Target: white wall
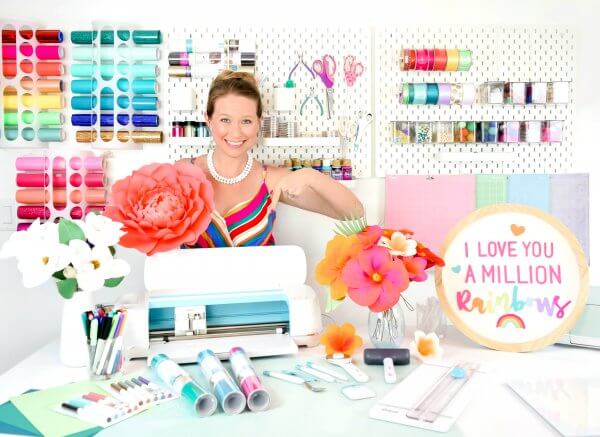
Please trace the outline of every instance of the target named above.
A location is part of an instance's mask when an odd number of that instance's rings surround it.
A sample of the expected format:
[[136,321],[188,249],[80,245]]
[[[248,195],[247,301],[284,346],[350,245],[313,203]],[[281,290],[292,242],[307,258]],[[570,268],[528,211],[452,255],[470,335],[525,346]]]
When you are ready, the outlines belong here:
[[[139,0],[91,2],[64,0],[58,3],[31,0],[26,7],[16,0],[3,0],[1,16],[12,20],[36,22],[55,27],[85,28],[92,21],[127,22],[148,28],[166,29],[175,26],[213,24],[284,26],[347,25],[372,25],[394,24],[413,26],[434,24],[461,25],[534,26],[570,26],[576,33],[575,61],[576,65],[574,134],[575,154],[573,171],[591,172],[591,223],[596,223],[600,217],[600,204],[597,200],[600,189],[600,171],[593,171],[592,165],[598,162],[597,143],[597,118],[600,113],[600,89],[597,77],[600,70],[600,61],[597,55],[597,42],[600,38],[597,21],[600,11],[599,2],[570,0],[440,1],[429,0],[393,5],[389,1],[373,0],[367,2],[307,1],[292,3],[285,7],[279,2],[268,2],[229,0],[225,2],[189,2],[174,0],[167,2],[152,2]],[[61,299],[51,283],[35,289],[23,289],[14,261],[1,261],[0,276],[3,285],[0,289],[0,372],[16,363],[41,345],[58,335]],[[331,237],[332,221],[306,212],[292,210],[284,206],[279,209],[278,242],[301,244],[307,252],[310,273],[322,254],[327,240]],[[119,251],[132,264],[133,272],[119,289],[100,292],[97,299],[108,303],[122,293],[143,290],[142,275],[143,257],[134,251]],[[357,183],[356,191],[367,206],[370,222],[375,224],[381,218],[383,185],[381,180],[373,179]],[[353,305],[346,305],[334,314],[338,321],[356,321],[358,317],[367,317]],[[0,175],[12,174],[15,152],[0,151]],[[430,284],[410,289],[409,299],[420,300],[433,292]],[[600,241],[595,227],[591,227],[591,260],[600,258]],[[591,277],[593,283],[600,284],[600,263],[592,264]],[[0,186],[0,198],[11,197],[10,184],[4,180]],[[145,153],[144,161],[166,160],[158,148],[157,154]],[[0,245],[8,238],[9,232],[0,232]],[[139,159],[131,164],[136,167],[142,164]],[[121,166],[119,174],[127,169]]]

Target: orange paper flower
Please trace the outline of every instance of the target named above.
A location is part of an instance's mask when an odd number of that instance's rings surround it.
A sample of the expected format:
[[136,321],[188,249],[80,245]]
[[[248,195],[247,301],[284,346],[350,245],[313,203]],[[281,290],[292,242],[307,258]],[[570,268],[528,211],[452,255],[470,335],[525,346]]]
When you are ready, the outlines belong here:
[[326,346],[326,354],[329,355],[336,353],[342,353],[347,356],[350,356],[354,354],[355,350],[361,347],[363,343],[362,338],[355,334],[356,331],[354,326],[348,323],[341,326],[335,325],[329,325],[324,333],[320,338],[320,343]]
[[118,181],[113,185],[109,198],[109,204],[104,211],[104,215],[124,224],[123,229],[126,233],[120,238],[120,244],[125,247],[134,248],[148,255],[181,247],[184,244],[193,244],[208,227],[214,207],[212,186],[200,168],[188,162],[182,161],[173,164],[155,164],[145,165],[131,175]]
[[346,262],[361,251],[361,245],[357,237],[354,235],[347,237],[342,235],[338,235],[328,242],[324,259],[320,261],[316,268],[316,279],[319,284],[324,285],[330,285],[330,290],[331,298],[335,300],[341,300],[345,298],[347,294],[348,288],[342,279],[342,270],[346,264]]

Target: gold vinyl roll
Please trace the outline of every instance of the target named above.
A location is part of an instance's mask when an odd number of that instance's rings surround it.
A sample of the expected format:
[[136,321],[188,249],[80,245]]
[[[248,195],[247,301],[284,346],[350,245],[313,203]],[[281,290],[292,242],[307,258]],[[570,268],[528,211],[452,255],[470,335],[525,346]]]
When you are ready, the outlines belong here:
[[162,131],[131,131],[131,139],[136,143],[163,143],[163,135]]
[[457,49],[447,49],[447,56],[446,71],[457,71],[459,66],[460,56],[460,51]]
[[76,132],[76,140],[77,142],[86,143],[91,143],[96,141],[97,139],[97,133],[95,130],[91,131],[85,131],[81,130]]
[[174,66],[172,65],[168,67],[168,75],[171,77],[189,77],[190,75],[190,71],[191,71],[189,66]]

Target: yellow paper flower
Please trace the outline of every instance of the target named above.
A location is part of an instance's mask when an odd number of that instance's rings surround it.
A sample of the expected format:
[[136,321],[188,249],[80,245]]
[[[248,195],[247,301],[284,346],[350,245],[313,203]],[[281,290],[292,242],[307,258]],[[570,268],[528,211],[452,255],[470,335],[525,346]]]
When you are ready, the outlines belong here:
[[411,342],[410,346],[411,354],[415,355],[423,362],[441,358],[443,350],[440,344],[438,336],[434,333],[430,333],[426,334],[422,331],[417,330],[414,335],[415,337],[415,341]]
[[347,323],[341,326],[335,325],[329,325],[326,330],[320,338],[320,343],[326,346],[326,354],[329,355],[336,353],[341,353],[347,356],[352,356],[356,349],[362,346],[363,342],[361,337],[355,334],[356,331],[354,325]]

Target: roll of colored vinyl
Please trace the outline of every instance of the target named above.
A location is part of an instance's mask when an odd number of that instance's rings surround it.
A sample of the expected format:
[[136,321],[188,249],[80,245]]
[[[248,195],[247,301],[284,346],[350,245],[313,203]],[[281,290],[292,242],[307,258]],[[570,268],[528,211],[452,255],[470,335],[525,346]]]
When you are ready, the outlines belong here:
[[434,49],[426,49],[427,53],[427,65],[426,69],[429,71],[433,70],[435,58],[434,53]]
[[171,52],[168,56],[168,61],[170,66],[190,66],[190,59],[189,61],[190,56],[189,53],[185,52]]
[[20,45],[19,48],[20,53],[25,57],[30,57],[32,56],[34,51],[33,46],[32,47],[29,43],[25,43]]
[[67,183],[66,173],[62,172],[53,172],[52,179],[52,183],[53,187],[57,188],[64,188],[66,187]]
[[462,84],[462,92],[463,92],[461,104],[464,105],[471,105],[475,102],[476,94],[476,88],[474,84],[470,83],[464,83],[466,84]]
[[43,206],[19,206],[17,209],[17,217],[20,219],[29,219],[33,220],[38,218],[46,220],[50,218],[50,208]]
[[16,45],[12,44],[11,45],[3,44],[2,47],[2,58],[4,59],[11,60],[15,60],[17,51],[16,49]]
[[448,49],[446,50],[447,54],[446,71],[457,71],[459,66],[459,50],[457,49]]
[[463,89],[461,84],[457,84],[453,83],[451,85],[451,99],[450,104],[454,105],[458,105],[461,104],[463,95]]
[[191,77],[191,67],[187,66],[176,66],[170,65],[168,68],[168,75],[171,77]]
[[214,393],[223,411],[227,414],[237,414],[242,412],[246,406],[246,399],[234,381],[225,369],[220,361],[210,349],[199,352],[197,360],[205,379],[211,383]]
[[16,62],[13,62],[5,60],[2,64],[2,72],[5,78],[12,78],[16,76],[17,71]]
[[71,81],[71,92],[75,93],[84,94],[91,94],[96,90],[98,83],[96,79],[79,79]]
[[71,219],[78,220],[83,218],[83,211],[81,207],[77,206],[73,208],[72,208],[70,212]]
[[[12,29],[2,29],[1,35],[1,39],[3,44],[16,44],[16,30]],[[30,29],[20,29],[19,32],[20,37],[26,39],[31,39],[33,36],[33,31]]]
[[16,185],[19,187],[47,187],[49,184],[49,178],[48,174],[44,173],[17,173],[16,178]]
[[131,132],[131,140],[136,143],[162,143],[163,139],[162,135],[163,135],[162,131],[140,131],[136,130]]
[[[96,39],[98,35],[98,31],[72,31],[71,34],[71,42],[74,44],[92,44]],[[100,44],[105,45],[113,45],[115,41],[114,36],[114,31],[104,30],[100,32]],[[117,30],[118,38],[122,41],[126,41],[129,39],[130,33],[128,30]]]
[[27,222],[21,222],[17,224],[17,230],[18,232],[22,231],[26,231],[31,225],[31,223]]
[[87,171],[92,172],[99,172],[103,171],[103,166],[104,162],[102,157],[100,156],[89,156],[84,158],[84,167]]
[[438,104],[439,91],[437,83],[430,83],[426,84],[426,104]]
[[133,125],[137,127],[158,127],[159,123],[159,116],[151,114],[133,114],[132,119]]
[[44,30],[40,29],[35,31],[36,40],[40,43],[46,44],[59,43],[63,42],[64,38],[63,33],[59,30]]
[[95,142],[97,139],[97,133],[95,130],[87,131],[83,131],[81,130],[76,132],[76,142],[84,143],[88,143]]
[[[52,201],[54,205],[66,205],[67,201],[67,194],[66,189],[62,188],[57,188],[53,189],[53,197]],[[74,202],[77,203],[79,202]]]
[[[31,107],[35,107],[43,109],[62,109],[64,106],[64,99],[61,95],[45,94],[34,96],[27,94],[21,96],[21,101],[24,106]],[[10,97],[17,97],[15,96],[7,96]],[[8,106],[5,102],[5,106],[8,107]]]
[[[111,94],[111,96],[102,96],[101,101],[100,110],[114,110],[114,98]],[[117,99],[117,104],[119,108],[123,109],[127,109],[129,105],[129,100],[127,96],[119,96]]]
[[451,102],[451,84],[447,83],[441,83],[439,84],[438,85],[438,90],[439,94],[438,99],[438,104],[443,105],[449,105]]
[[82,183],[82,179],[81,174],[77,173],[72,173],[69,178],[70,185],[74,187],[79,187]]
[[38,62],[35,66],[36,71],[39,76],[62,76],[65,72],[63,64],[59,62]]
[[64,58],[64,50],[61,46],[53,45],[38,45],[35,49],[36,56],[41,60],[58,60]]
[[162,44],[162,36],[160,30],[134,30],[132,37],[134,42],[141,45],[148,44]]
[[[71,64],[70,71],[72,77],[76,77],[91,78],[95,74],[96,70],[96,65],[91,63],[79,63],[75,64]],[[115,69],[113,64],[106,64],[107,66],[114,67],[111,70]],[[109,74],[105,76],[110,76],[113,74]]]
[[246,353],[242,347],[235,347],[230,350],[230,363],[235,377],[240,387],[246,398],[248,407],[252,411],[263,411],[269,408],[270,402],[270,398],[269,394],[263,386]]
[[41,172],[49,169],[49,158],[47,157],[25,156],[27,157],[17,157],[15,163],[15,168],[20,171],[30,172],[31,171],[37,171]]
[[30,205],[32,204],[36,205],[49,203],[50,197],[48,190],[44,189],[20,189],[15,191],[15,199],[17,203]]
[[409,84],[409,92],[408,103],[410,104],[414,104],[414,84],[410,83],[412,84]]
[[[88,213],[93,212],[102,213],[105,209],[105,207],[101,205],[87,205],[85,209],[85,215],[87,216]],[[216,401],[215,404],[216,406]]]
[[421,83],[416,83],[412,86],[414,86],[414,97],[413,104],[425,104],[427,101],[427,84]]
[[446,49],[434,49],[434,63],[433,70],[440,71],[444,71],[446,68],[447,56]]
[[75,110],[90,110],[95,108],[97,104],[97,97],[94,95],[87,95],[83,96],[73,96],[71,99],[71,108]]
[[89,114],[71,114],[71,124],[74,126],[94,126],[97,122],[97,114]]
[[134,96],[132,99],[132,105],[134,110],[139,111],[152,111],[158,109],[158,98],[149,96]]
[[404,104],[408,104],[409,102],[409,85],[408,83],[404,83],[402,87],[402,94],[401,96],[403,105]]
[[152,47],[118,47],[118,53],[119,57],[123,58],[130,61],[155,61],[159,60],[159,56],[160,52],[158,48]]
[[60,142],[65,140],[65,132],[60,128],[39,128],[37,132],[38,139],[43,142]]
[[4,132],[4,136],[5,136],[7,140],[12,141],[16,140],[19,136],[19,132],[18,129],[14,128],[5,128]]
[[101,188],[105,186],[105,177],[104,173],[87,173],[84,178],[84,182],[87,187],[96,188]]
[[94,204],[104,204],[106,200],[106,191],[102,189],[88,189],[85,193],[85,199],[87,203]]
[[145,80],[137,79],[132,82],[132,89],[135,94],[156,94],[158,91],[158,82],[155,80]]
[[[73,60],[78,61],[91,61],[96,58],[98,49],[93,47],[81,46],[79,47],[73,47],[71,51],[71,55]],[[103,50],[100,53],[102,60],[108,60],[113,61],[112,55],[112,51],[110,52],[111,56],[106,58],[104,57],[104,53],[108,54],[108,51]]]
[[36,85],[38,92],[45,93],[59,93],[63,91],[63,81],[59,79],[37,79]]
[[458,70],[461,71],[467,71],[471,68],[472,62],[472,52],[469,50],[460,50],[459,55],[459,61]]
[[426,49],[420,49],[416,50],[416,62],[415,69],[418,70],[425,70],[427,69],[428,61],[428,54]]
[[69,197],[72,203],[79,204],[83,200],[83,196],[81,190],[72,190]]

